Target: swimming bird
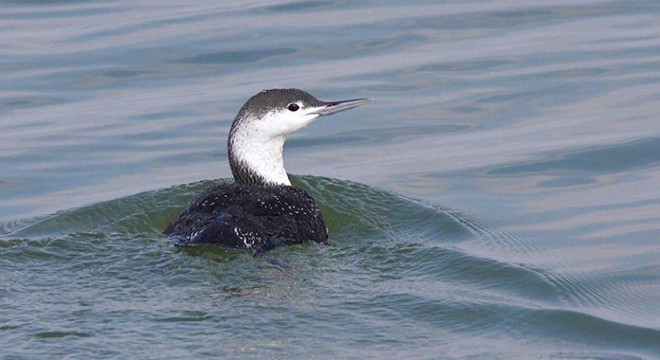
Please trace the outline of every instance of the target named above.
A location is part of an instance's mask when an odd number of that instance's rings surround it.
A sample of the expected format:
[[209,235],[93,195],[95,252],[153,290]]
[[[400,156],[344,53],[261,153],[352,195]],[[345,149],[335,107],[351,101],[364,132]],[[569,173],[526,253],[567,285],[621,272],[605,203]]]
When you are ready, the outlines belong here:
[[307,241],[327,243],[328,233],[323,216],[313,197],[300,188],[292,186],[284,167],[283,158],[283,147],[287,136],[309,124],[319,117],[330,115],[366,104],[371,100],[366,98],[338,101],[321,101],[304,91],[297,89],[272,89],[262,91],[249,99],[239,111],[230,128],[227,144],[229,162],[234,182],[218,184],[204,191],[193,200],[183,212],[174,219],[164,232],[180,246],[189,246],[209,244],[225,248],[240,249],[257,252],[283,245],[298,244]]

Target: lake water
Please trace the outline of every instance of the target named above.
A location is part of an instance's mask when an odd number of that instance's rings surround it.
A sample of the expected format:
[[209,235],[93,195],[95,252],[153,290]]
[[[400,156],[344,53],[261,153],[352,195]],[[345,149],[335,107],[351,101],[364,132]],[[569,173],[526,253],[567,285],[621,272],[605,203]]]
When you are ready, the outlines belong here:
[[[455,1],[451,2],[239,1],[154,2],[17,0],[0,3],[0,346],[3,359],[84,358],[182,359],[186,358],[343,359],[386,358],[435,359],[660,359],[660,1]],[[367,106],[318,121],[288,139],[284,158],[294,183],[308,190],[320,203],[330,229],[330,246],[311,244],[277,249],[258,256],[215,249],[179,250],[160,233],[193,196],[217,180],[231,177],[224,146],[231,121],[245,100],[263,88],[299,87],[326,101],[370,96],[376,100]]]

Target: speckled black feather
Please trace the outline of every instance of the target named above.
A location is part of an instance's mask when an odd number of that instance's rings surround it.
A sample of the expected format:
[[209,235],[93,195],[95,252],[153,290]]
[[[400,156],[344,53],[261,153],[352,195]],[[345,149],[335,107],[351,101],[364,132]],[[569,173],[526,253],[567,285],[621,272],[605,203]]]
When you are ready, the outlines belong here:
[[327,229],[321,213],[313,198],[303,190],[297,187],[280,185],[275,186],[269,185],[235,184],[220,184],[206,190],[193,200],[186,210],[172,221],[164,233],[177,241],[178,245],[194,245],[211,244],[226,248],[241,249],[257,252],[270,249],[280,245],[298,244],[307,241],[327,243]]

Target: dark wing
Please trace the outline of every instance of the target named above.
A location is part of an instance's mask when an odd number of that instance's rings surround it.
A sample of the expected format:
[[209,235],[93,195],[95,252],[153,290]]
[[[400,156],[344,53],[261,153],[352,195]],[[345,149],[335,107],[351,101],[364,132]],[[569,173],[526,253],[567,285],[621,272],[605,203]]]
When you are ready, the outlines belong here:
[[176,218],[165,231],[165,234],[173,238],[180,245],[189,245],[212,244],[230,248],[246,249],[256,251],[266,250],[280,245],[300,243],[310,240],[323,243],[327,243],[327,232],[322,215],[312,197],[301,189],[288,186],[270,186],[231,184],[221,184],[206,190],[193,200],[186,210]]

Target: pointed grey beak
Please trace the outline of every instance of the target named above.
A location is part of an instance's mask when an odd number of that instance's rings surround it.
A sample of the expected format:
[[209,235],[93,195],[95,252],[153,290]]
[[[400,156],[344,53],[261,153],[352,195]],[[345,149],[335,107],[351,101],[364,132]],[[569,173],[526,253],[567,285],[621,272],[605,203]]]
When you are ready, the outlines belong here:
[[374,99],[367,98],[362,98],[360,99],[355,99],[339,101],[324,102],[324,107],[315,112],[321,116],[325,116],[352,109],[368,103]]

